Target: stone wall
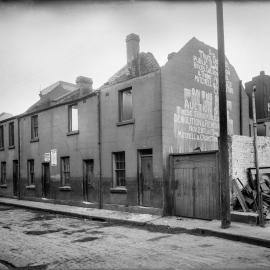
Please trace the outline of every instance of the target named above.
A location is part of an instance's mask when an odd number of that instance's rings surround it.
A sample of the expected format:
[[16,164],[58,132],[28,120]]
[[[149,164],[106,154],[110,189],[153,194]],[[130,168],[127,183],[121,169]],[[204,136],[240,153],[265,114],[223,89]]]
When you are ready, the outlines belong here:
[[[234,135],[231,139],[231,174],[233,179],[238,178],[245,184],[247,181],[247,168],[255,167],[254,146],[253,137]],[[259,167],[270,167],[270,138],[266,137],[258,136],[258,149]]]

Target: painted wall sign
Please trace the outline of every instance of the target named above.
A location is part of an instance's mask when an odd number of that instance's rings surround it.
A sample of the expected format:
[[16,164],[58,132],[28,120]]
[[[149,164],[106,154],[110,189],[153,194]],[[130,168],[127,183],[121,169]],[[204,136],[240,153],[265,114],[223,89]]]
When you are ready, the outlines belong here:
[[48,153],[44,153],[44,162],[50,162],[50,152]]
[[51,152],[51,166],[57,166],[57,149],[52,149]]

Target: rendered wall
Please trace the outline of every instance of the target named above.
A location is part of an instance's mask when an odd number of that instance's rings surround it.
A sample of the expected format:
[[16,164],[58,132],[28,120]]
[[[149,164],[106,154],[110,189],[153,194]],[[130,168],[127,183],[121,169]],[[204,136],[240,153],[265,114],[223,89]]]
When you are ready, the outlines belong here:
[[[17,120],[15,117],[15,119],[3,121],[0,124],[4,126],[4,149],[0,151],[0,165],[1,167],[1,162],[6,162],[6,186],[0,186],[0,195],[9,196],[13,196],[13,160],[18,160],[18,131]],[[9,148],[9,124],[10,122],[14,122],[14,148]],[[0,170],[1,172],[1,168],[0,166]]]
[[[42,197],[42,164],[45,160],[44,153],[49,153],[56,148],[57,156],[57,162],[56,166],[50,165],[50,169],[51,181],[49,198],[57,200],[76,201],[83,201],[83,159],[94,159],[94,173],[95,177],[93,180],[94,191],[90,200],[97,203],[98,199],[97,194],[99,172],[98,151],[97,96],[92,96],[78,102],[79,124],[79,134],[76,134],[68,136],[68,104],[57,107],[38,113],[39,137],[39,141],[35,142],[31,142],[31,116],[24,117],[20,120],[21,138],[21,169],[22,197]],[[71,190],[61,190],[60,161],[60,157],[70,156],[70,174],[71,178],[70,182]],[[27,187],[29,185],[27,177],[27,159],[34,159],[35,173],[35,188]]]
[[[138,150],[153,148],[153,166],[154,180],[151,195],[152,206],[161,208],[163,203],[162,196],[162,158],[161,135],[161,108],[160,85],[160,73],[156,72],[121,83],[114,85],[105,87],[101,89],[101,101],[102,123],[101,129],[102,133],[102,159],[103,191],[103,200],[104,204],[118,204],[128,206],[138,205]],[[119,193],[111,191],[113,181],[112,152],[125,151],[126,177],[126,193]],[[134,123],[126,125],[117,125],[119,118],[118,91],[132,86],[133,112]]]

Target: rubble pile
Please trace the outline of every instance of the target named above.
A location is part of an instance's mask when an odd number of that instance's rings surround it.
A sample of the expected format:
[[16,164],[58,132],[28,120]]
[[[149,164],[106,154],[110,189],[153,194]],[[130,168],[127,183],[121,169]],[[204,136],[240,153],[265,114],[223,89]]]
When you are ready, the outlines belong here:
[[[245,212],[251,212],[249,211],[258,212],[257,197],[257,187],[256,174],[252,173],[252,170],[248,170],[248,181],[244,186],[239,178],[232,180],[232,184],[234,192],[233,195],[233,210],[241,210]],[[265,216],[270,213],[270,175],[261,173],[260,178],[260,187],[262,196],[263,212]]]

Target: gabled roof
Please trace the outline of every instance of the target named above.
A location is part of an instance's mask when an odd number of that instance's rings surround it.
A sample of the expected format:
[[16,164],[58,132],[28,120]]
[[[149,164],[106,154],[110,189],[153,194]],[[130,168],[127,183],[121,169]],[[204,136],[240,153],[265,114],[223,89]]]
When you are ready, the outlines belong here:
[[7,119],[13,116],[12,114],[4,112],[3,112],[1,113],[0,114],[0,121]]
[[[127,64],[112,76],[104,85],[111,85],[128,80],[132,78],[145,75],[149,73],[154,72],[160,69],[160,67],[157,61],[153,55],[152,53],[148,52],[149,53],[141,52],[139,55],[138,59],[136,59],[129,65]],[[135,66],[136,62],[138,63],[138,71]]]
[[77,85],[62,81],[59,81],[55,83],[46,88],[41,91],[40,92],[40,100],[33,104],[26,112],[27,113],[46,108],[58,103],[64,99],[70,94],[74,92],[74,90],[75,90],[79,89]]

